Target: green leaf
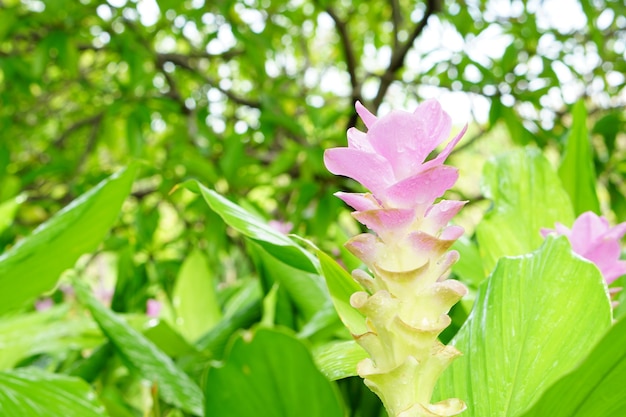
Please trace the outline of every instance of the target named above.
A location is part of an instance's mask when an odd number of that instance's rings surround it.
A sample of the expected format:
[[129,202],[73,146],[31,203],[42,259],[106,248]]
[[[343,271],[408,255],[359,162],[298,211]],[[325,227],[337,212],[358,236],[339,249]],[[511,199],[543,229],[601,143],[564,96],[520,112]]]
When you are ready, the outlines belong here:
[[17,196],[0,203],[0,234],[9,227],[10,227],[13,222],[16,213],[18,208],[22,204],[25,199],[25,194],[21,194]]
[[451,249],[458,251],[460,255],[459,259],[452,267],[453,273],[463,282],[474,287],[476,287],[486,278],[482,261],[479,251],[476,244],[465,236],[461,236],[453,245]]
[[500,118],[503,105],[502,104],[499,98],[499,97],[496,96],[491,99],[491,104],[489,112],[489,124],[492,128]]
[[23,417],[27,416],[48,417],[106,417],[107,415],[104,408],[96,398],[95,394],[85,382],[78,378],[44,372],[33,368],[25,368],[11,371],[0,372],[0,414],[4,417]]
[[573,116],[573,123],[566,144],[564,157],[559,168],[559,175],[567,192],[571,199],[576,216],[584,212],[592,211],[600,215],[600,209],[596,189],[596,180],[590,136],[586,125],[587,119],[587,113],[584,102],[580,100],[575,104],[572,112]]
[[102,342],[103,338],[99,330],[92,321],[85,318],[80,318],[73,315],[68,315],[69,306],[59,306],[43,311],[36,311],[31,313],[5,317],[0,322],[0,369],[9,369],[13,367],[21,360],[37,354],[45,353],[50,354],[59,353],[63,355],[70,347],[86,349],[94,348]]
[[317,261],[310,253],[299,246],[288,237],[270,227],[264,221],[212,190],[194,180],[189,180],[181,185],[186,188],[200,193],[211,208],[230,226],[244,235],[256,241],[273,256],[287,264],[299,269],[313,273],[317,272],[316,265]]
[[191,345],[164,320],[160,320],[150,319],[147,324],[143,326],[142,331],[145,337],[154,343],[162,351],[169,356],[174,358],[196,352],[195,348]]
[[438,381],[439,398],[458,397],[468,404],[467,416],[509,417],[522,412],[559,378],[579,364],[611,325],[611,307],[603,279],[596,266],[573,253],[565,237],[548,237],[540,249],[530,255],[501,259],[492,275],[481,285],[473,312],[453,340],[453,345],[464,354],[455,360]]
[[347,340],[345,341],[334,341],[320,346],[314,349],[313,353],[316,364],[322,373],[330,380],[336,380],[357,375],[356,369],[359,362],[368,357],[367,352],[353,340]]
[[80,255],[95,250],[107,233],[116,219],[123,203],[129,193],[135,174],[135,165],[120,171],[100,183],[95,187],[75,200],[40,226],[31,234],[0,256],[0,314],[22,306],[44,292],[53,288],[63,271],[72,267]]
[[206,351],[216,358],[221,358],[225,349],[226,345],[233,334],[239,329],[249,327],[261,318],[261,299],[255,298],[245,304],[233,314],[224,317],[213,329],[203,336],[198,341],[196,345],[199,350]]
[[181,5],[179,1],[175,0],[157,0],[157,3],[162,14],[164,15],[166,11],[171,9],[174,10],[180,9]]
[[622,119],[622,112],[619,111],[614,113],[610,113],[595,122],[592,132],[598,134],[602,135],[609,154],[613,154],[618,134],[623,130],[624,122]]
[[327,340],[329,336],[338,337],[343,333],[346,338],[350,336],[349,332],[338,316],[337,312],[333,304],[328,302],[317,311],[311,318],[299,331],[297,335],[299,339],[312,339],[316,336],[318,339]]
[[556,221],[570,225],[574,218],[569,197],[563,189],[558,177],[539,150],[529,148],[519,149],[506,153],[487,163],[483,171],[482,190],[485,197],[493,201],[493,206],[478,226],[476,233],[485,272],[490,273],[500,257],[526,254],[538,248],[544,240],[539,232],[541,228],[553,228]]
[[215,325],[221,318],[221,310],[217,300],[215,279],[209,268],[205,257],[200,250],[194,249],[187,257],[183,263],[178,274],[172,295],[173,306],[177,316],[176,323],[182,335],[188,340],[193,342]]
[[199,416],[203,415],[202,399],[202,392],[196,383],[186,374],[177,367],[171,359],[144,336],[130,326],[114,313],[98,302],[84,284],[77,281],[74,284],[77,295],[81,303],[87,307],[103,332],[113,344],[119,355],[130,368],[136,370],[144,379],[157,384],[159,396],[167,403],[171,404],[189,413]]
[[330,306],[330,300],[322,279],[319,275],[309,273],[293,267],[276,258],[270,254],[260,245],[256,245],[253,243],[251,247],[257,261],[257,271],[268,290],[276,282],[280,283],[280,287],[284,289],[288,295],[290,299],[304,319],[308,321],[322,308],[327,305]]
[[141,115],[137,112],[133,112],[128,115],[126,122],[126,135],[129,154],[134,157],[141,157],[143,153],[144,140],[142,121]]
[[533,135],[523,124],[520,117],[513,108],[502,105],[499,109],[499,114],[503,119],[510,133],[512,139],[516,144],[523,145],[533,142]]
[[317,255],[319,259],[322,271],[329,289],[331,298],[339,316],[342,321],[352,334],[362,334],[366,332],[365,317],[357,310],[350,305],[350,297],[356,292],[364,290],[357,282],[353,280],[350,274],[334,260],[324,252],[318,251]]
[[623,391],[624,377],[626,373],[626,318],[616,323],[581,364],[571,373],[563,377],[547,390],[537,403],[525,413],[523,417],[543,416],[558,417],[584,417],[591,416],[614,417],[622,417],[626,408],[626,396]]
[[3,23],[0,27],[0,42],[5,40],[8,34],[10,34],[14,26],[18,21],[18,16],[16,8],[2,8],[0,11],[0,19]]
[[113,352],[113,348],[111,342],[107,342],[90,351],[92,352],[88,357],[80,359],[72,364],[69,369],[67,369],[65,373],[72,376],[79,377],[85,381],[91,383],[97,378],[108,364]]
[[206,415],[213,417],[256,417],[260,415],[267,417],[290,417],[294,416],[321,417],[344,417],[344,412],[338,393],[331,383],[318,370],[308,349],[296,338],[282,331],[260,328],[252,332],[246,332],[236,339],[223,366],[210,369],[206,381]]

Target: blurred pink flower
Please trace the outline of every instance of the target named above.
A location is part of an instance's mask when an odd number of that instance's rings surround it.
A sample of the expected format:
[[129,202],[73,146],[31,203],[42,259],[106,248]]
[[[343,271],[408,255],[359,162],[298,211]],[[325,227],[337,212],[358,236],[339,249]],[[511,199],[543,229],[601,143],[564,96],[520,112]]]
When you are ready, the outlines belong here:
[[[348,129],[348,147],[327,149],[324,156],[325,165],[333,174],[346,176],[355,179],[373,194],[361,194],[337,193],[338,197],[359,211],[380,208],[416,209],[423,214],[432,203],[454,184],[458,177],[458,169],[442,164],[465,132],[465,128],[452,140],[438,156],[428,161],[426,159],[449,135],[451,128],[451,119],[436,100],[430,100],[419,105],[413,113],[395,110],[379,119],[357,102],[355,108],[368,129],[366,134],[354,128]],[[398,213],[395,217],[402,218],[402,213]]]
[[40,312],[45,311],[53,307],[54,303],[52,299],[48,297],[35,301],[35,309]]
[[611,228],[607,219],[592,212],[585,212],[576,219],[571,230],[557,222],[554,229],[542,229],[541,232],[544,237],[551,233],[566,236],[571,243],[573,251],[596,265],[600,270],[606,282],[610,284],[618,278],[626,273],[626,261],[619,260],[621,252],[620,240],[626,233],[626,221]]
[[162,304],[158,301],[154,299],[148,299],[146,305],[146,315],[149,317],[155,318],[159,316],[162,306]]
[[285,222],[278,220],[270,220],[267,224],[275,230],[281,233],[286,235],[290,233],[293,228],[293,224],[290,222]]

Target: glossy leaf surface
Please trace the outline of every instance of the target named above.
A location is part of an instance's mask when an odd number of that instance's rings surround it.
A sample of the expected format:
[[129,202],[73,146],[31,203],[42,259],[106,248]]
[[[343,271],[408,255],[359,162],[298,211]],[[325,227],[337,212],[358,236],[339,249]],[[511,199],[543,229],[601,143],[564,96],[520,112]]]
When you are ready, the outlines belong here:
[[194,415],[203,416],[202,399],[202,392],[196,383],[174,364],[172,359],[160,350],[144,336],[130,326],[114,313],[99,302],[83,284],[75,283],[76,293],[80,301],[87,307],[105,335],[110,339],[119,355],[130,368],[136,370],[145,379],[157,385],[160,397],[166,402]]
[[525,254],[537,249],[544,240],[539,231],[542,227],[553,228],[556,221],[569,225],[573,220],[573,213],[568,195],[563,189],[559,179],[544,156],[537,149],[527,148],[508,152],[488,162],[484,168],[482,188],[484,196],[493,201],[493,206],[478,226],[476,231],[480,252],[483,258],[483,265],[487,274],[491,272],[498,259],[504,256],[513,256]]
[[217,299],[215,278],[209,268],[205,257],[201,251],[194,249],[187,257],[180,268],[172,294],[173,306],[177,317],[176,324],[182,335],[186,337],[192,343],[214,326],[221,318],[221,311]]
[[365,318],[361,313],[350,305],[350,298],[352,294],[363,289],[357,282],[353,280],[350,274],[334,260],[325,253],[318,251],[317,255],[320,261],[321,268],[330,292],[331,298],[336,309],[341,319],[352,334],[361,334],[367,331],[365,324]]
[[309,272],[316,272],[315,265],[316,261],[314,257],[295,243],[287,236],[270,227],[267,223],[221,195],[196,181],[188,181],[182,185],[193,191],[197,190],[202,196],[210,207],[230,226],[244,235],[259,242],[269,253],[294,267]]
[[619,320],[610,330],[578,367],[569,374],[563,377],[547,390],[541,398],[523,417],[543,416],[560,417],[585,417],[590,416],[619,417],[623,416],[626,410],[626,399],[622,389],[624,385],[626,373],[626,354],[623,349],[626,344],[626,320]]
[[452,363],[439,380],[438,387],[441,398],[458,397],[468,404],[467,416],[509,417],[520,413],[539,398],[548,387],[582,361],[611,325],[611,311],[608,296],[599,270],[592,264],[583,260],[573,253],[566,239],[549,237],[540,249],[530,255],[501,259],[493,273],[480,287],[473,312],[451,343],[464,354]]
[[87,383],[78,378],[44,372],[37,369],[26,368],[10,371],[0,372],[0,414],[4,417],[24,417],[28,416],[47,417],[104,417],[108,416],[102,404],[97,400],[96,396]]
[[335,380],[357,375],[356,368],[358,363],[362,360],[368,357],[367,352],[353,340],[345,340],[347,341],[332,342],[316,348],[313,352],[316,363],[323,374],[330,380]]
[[[283,331],[260,328],[251,332],[245,332],[236,339],[223,365],[209,371],[206,382],[206,415],[213,417],[257,417],[261,415],[268,417],[289,417],[296,416],[319,417],[343,417],[344,413],[337,391],[315,366],[312,356],[304,344]],[[222,387],[232,387],[227,390]]]
[[122,204],[128,195],[135,175],[135,168],[134,166],[118,172],[75,200],[6,252],[0,255],[0,314],[23,305],[45,291],[49,290],[55,285],[63,271],[73,266],[80,255],[94,250],[105,236],[118,216]]
[[600,214],[600,206],[596,190],[596,177],[590,136],[586,125],[587,121],[587,113],[584,101],[580,100],[574,105],[572,112],[573,119],[572,126],[568,135],[565,149],[565,153],[558,172],[564,187],[570,197],[577,216],[588,210]]

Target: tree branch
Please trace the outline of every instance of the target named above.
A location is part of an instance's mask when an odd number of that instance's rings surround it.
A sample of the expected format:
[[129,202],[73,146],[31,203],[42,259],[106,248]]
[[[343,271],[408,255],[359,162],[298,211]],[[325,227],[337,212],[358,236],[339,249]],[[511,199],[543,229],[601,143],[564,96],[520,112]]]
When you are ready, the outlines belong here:
[[427,22],[429,18],[440,10],[440,0],[427,0],[424,15],[421,20],[417,23],[406,42],[398,48],[394,49],[388,66],[385,72],[381,77],[381,80],[377,94],[373,101],[373,111],[376,112],[383,100],[390,86],[395,79],[397,71],[402,68],[407,54],[412,47],[414,42],[427,26]]
[[392,20],[393,25],[394,41],[394,50],[398,49],[400,40],[399,39],[399,34],[400,28],[402,21],[401,6],[400,8],[399,0],[391,0]]
[[76,122],[63,132],[57,139],[53,141],[53,145],[59,149],[64,149],[66,141],[73,133],[82,128],[89,125],[95,125],[99,124],[104,115],[104,111],[97,114],[78,121]]
[[91,125],[91,131],[89,135],[87,143],[83,152],[80,157],[76,167],[76,173],[81,173],[89,155],[95,147],[98,137],[98,133],[102,120],[104,114],[101,112]]
[[193,67],[188,56],[180,54],[157,54],[157,62],[160,67],[166,62],[170,62],[181,68],[182,68],[200,77],[203,81],[219,91],[231,100],[237,104],[255,108],[261,108],[261,102],[241,97],[229,90],[222,88],[219,83],[207,76],[201,73]]
[[[353,104],[357,101],[363,101],[361,94],[360,82],[359,81],[356,73],[357,61],[355,53],[351,43],[346,22],[340,19],[332,7],[328,6],[325,10],[327,14],[331,17],[335,24],[343,49],[352,90],[351,95],[351,99]],[[355,125],[357,120],[357,115],[353,110],[348,123],[348,127],[351,127]]]
[[360,98],[360,88],[356,73],[356,66],[357,66],[355,54],[350,39],[346,22],[342,21],[332,8],[329,5],[326,9],[326,13],[331,17],[335,24],[343,48],[352,89],[352,98],[356,100]]

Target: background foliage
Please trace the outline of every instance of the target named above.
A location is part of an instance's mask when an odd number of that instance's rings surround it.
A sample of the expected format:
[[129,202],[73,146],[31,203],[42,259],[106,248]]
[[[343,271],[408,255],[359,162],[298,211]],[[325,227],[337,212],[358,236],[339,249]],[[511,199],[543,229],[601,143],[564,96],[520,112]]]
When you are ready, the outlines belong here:
[[[292,359],[310,373],[313,358],[326,375],[349,375],[335,360],[339,352],[355,362],[363,353],[343,341],[349,338],[332,305],[341,311],[343,275],[327,255],[316,258],[311,243],[352,269],[359,265],[341,248],[346,239],[360,230],[333,191],[358,189],[356,183],[330,175],[322,164],[323,149],[345,143],[345,129],[358,124],[352,104],[358,99],[374,112],[413,108],[425,98],[438,97],[452,116],[457,130],[469,122],[469,131],[450,160],[462,170],[455,197],[471,200],[458,222],[467,227],[467,239],[456,244],[463,257],[454,272],[474,290],[493,269],[498,257],[536,250],[541,242],[538,234],[511,243],[511,252],[489,245],[509,212],[484,212],[506,192],[500,189],[496,162],[486,168],[485,187],[477,187],[484,160],[512,147],[528,146],[540,149],[549,161],[528,159],[557,169],[563,187],[540,189],[545,195],[520,194],[529,207],[544,210],[542,220],[571,222],[572,216],[588,209],[606,214],[613,223],[626,220],[626,147],[625,126],[626,10],[621,0],[571,0],[565,8],[557,1],[337,1],[317,0],[131,1],[7,0],[0,2],[0,260],[0,340],[4,339],[0,362],[4,370],[34,365],[47,371],[81,394],[88,388],[73,375],[91,383],[99,402],[83,402],[83,415],[178,415],[202,413],[202,400],[178,394],[203,389],[208,367],[232,346],[236,359],[246,349],[236,331],[261,323],[293,330],[270,339],[263,330],[256,344],[289,350],[296,334],[307,349]],[[338,391],[353,415],[378,416],[381,406],[357,378],[346,377],[326,390],[328,404],[337,404]],[[454,324],[444,337],[451,338],[469,314],[471,297],[453,315]],[[163,305],[158,324],[145,318],[147,299],[158,299]],[[103,309],[83,290],[72,291],[73,280],[89,282],[97,297],[112,309]],[[35,380],[37,373],[21,371],[0,376],[0,381]],[[318,272],[336,277],[332,300]],[[275,229],[283,227],[309,241],[294,241]],[[231,369],[227,367],[210,371],[227,382]],[[36,303],[53,304],[51,309],[35,313]],[[82,313],[90,309],[95,322]]]

